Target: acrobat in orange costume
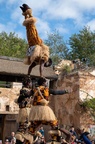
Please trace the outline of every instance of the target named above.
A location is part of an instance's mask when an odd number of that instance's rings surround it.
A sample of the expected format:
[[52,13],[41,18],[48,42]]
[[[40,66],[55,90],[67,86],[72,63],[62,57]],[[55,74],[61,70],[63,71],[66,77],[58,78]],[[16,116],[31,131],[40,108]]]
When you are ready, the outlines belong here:
[[39,36],[35,25],[36,19],[36,18],[32,16],[32,11],[30,7],[28,5],[24,4],[21,6],[19,7],[21,8],[23,12],[23,13],[21,14],[25,16],[25,20],[24,20],[23,24],[26,28],[26,31],[28,43],[29,46],[27,50],[26,57],[24,60],[24,63],[28,65],[29,65],[28,74],[29,76],[31,72],[33,67],[37,66],[35,65],[40,65],[39,69],[40,73],[40,76],[44,75],[42,74],[44,66],[48,67],[49,66],[50,66],[52,62],[50,58],[49,57],[49,47],[44,44],[42,40]]

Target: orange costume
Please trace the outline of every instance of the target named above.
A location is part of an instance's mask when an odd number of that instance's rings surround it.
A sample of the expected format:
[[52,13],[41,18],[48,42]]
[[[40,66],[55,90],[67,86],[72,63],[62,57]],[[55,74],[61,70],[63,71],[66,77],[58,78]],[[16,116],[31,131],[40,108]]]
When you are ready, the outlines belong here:
[[42,43],[42,41],[38,35],[37,29],[36,28],[34,24],[27,24],[26,26],[27,34],[27,38],[29,46],[30,47],[36,45],[41,45]]
[[[49,89],[47,87],[43,86],[39,86],[38,88],[34,89],[34,98],[32,106],[30,112],[29,117],[29,121],[31,122],[35,122],[36,126],[37,126],[36,128],[41,124],[47,124],[45,125],[50,124],[52,128],[53,127],[54,127],[58,125],[58,123],[57,118],[56,118],[54,113],[50,107],[48,106],[49,100],[48,102],[49,96]],[[30,131],[32,132],[31,129]]]

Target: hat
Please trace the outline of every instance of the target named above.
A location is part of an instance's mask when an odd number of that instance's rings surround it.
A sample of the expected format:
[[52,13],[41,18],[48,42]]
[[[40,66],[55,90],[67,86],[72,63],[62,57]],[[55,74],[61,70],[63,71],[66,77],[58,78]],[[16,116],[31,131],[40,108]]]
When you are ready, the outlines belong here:
[[23,13],[27,10],[30,9],[32,9],[26,4],[24,4],[21,6],[20,7]]

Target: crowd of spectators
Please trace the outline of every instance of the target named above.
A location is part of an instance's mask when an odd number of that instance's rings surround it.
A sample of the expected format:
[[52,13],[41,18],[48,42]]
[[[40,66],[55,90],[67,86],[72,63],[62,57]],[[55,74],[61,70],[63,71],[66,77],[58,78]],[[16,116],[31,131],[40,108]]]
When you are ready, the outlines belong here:
[[[78,128],[75,130],[74,126],[70,126],[72,127],[68,130],[59,128],[61,132],[62,133],[63,133],[60,138],[60,144],[78,144],[76,143],[81,144],[94,144],[95,142],[94,140],[91,140],[91,137],[89,132],[83,128],[83,129]],[[40,134],[41,132],[41,137],[38,137],[38,140],[34,143],[37,144],[48,144],[51,142],[46,142],[45,137],[45,131],[42,125],[39,129]],[[11,136],[10,137],[6,137],[5,140],[5,144],[16,144],[15,132],[11,132]],[[2,141],[0,141],[0,144],[2,144]]]

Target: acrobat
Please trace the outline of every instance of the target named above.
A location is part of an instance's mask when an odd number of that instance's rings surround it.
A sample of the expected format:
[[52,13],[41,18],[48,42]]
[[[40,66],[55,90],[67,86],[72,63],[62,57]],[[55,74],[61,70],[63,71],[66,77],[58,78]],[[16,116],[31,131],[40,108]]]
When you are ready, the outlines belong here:
[[28,44],[29,46],[27,50],[26,56],[24,60],[24,64],[30,65],[29,66],[28,70],[28,74],[29,76],[32,70],[36,65],[40,65],[39,69],[41,78],[43,75],[43,70],[44,66],[47,67],[51,65],[52,63],[51,57],[50,59],[49,56],[49,47],[43,43],[42,39],[39,36],[35,25],[36,19],[37,18],[33,17],[32,13],[32,9],[26,4],[24,4],[21,6],[20,7],[23,13],[22,14],[25,18],[24,23],[23,21],[23,26],[27,27],[26,28],[26,32]]

